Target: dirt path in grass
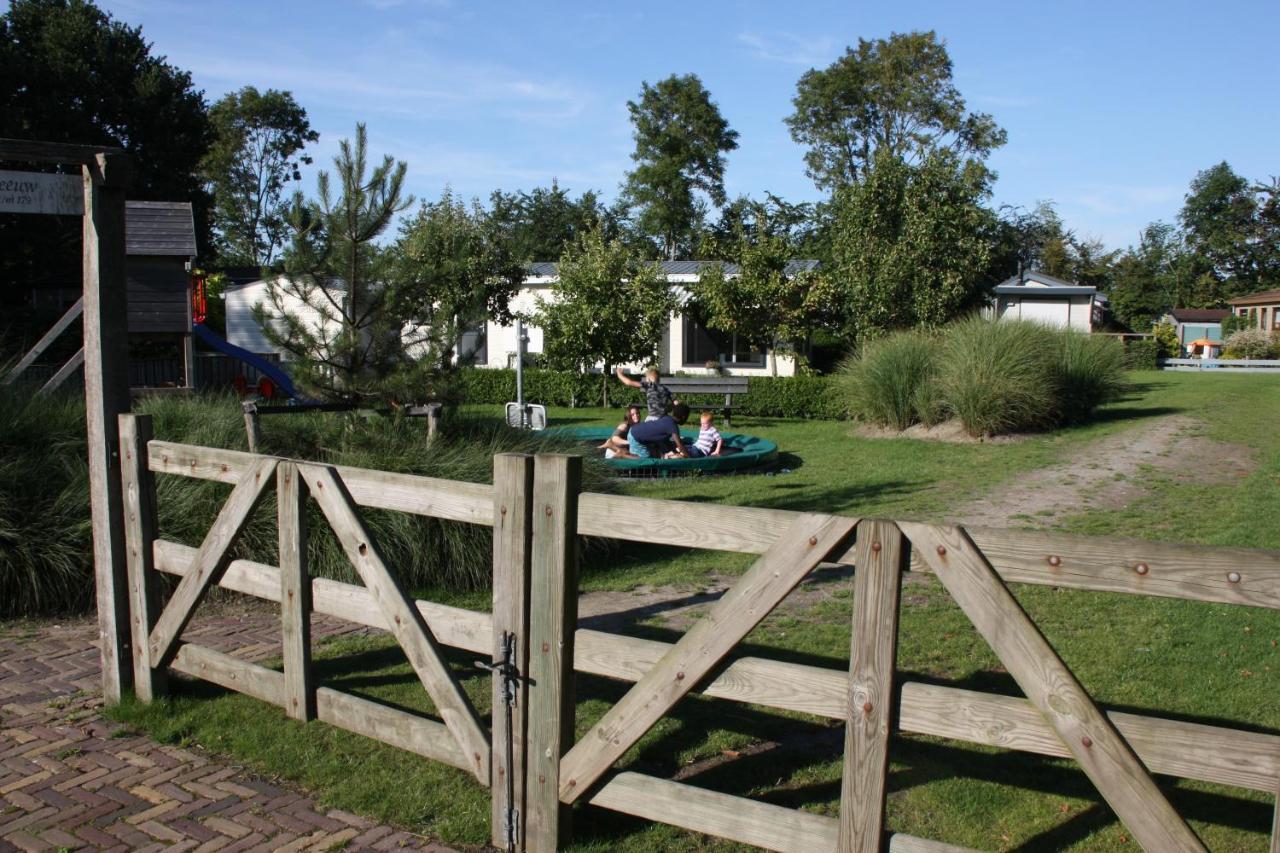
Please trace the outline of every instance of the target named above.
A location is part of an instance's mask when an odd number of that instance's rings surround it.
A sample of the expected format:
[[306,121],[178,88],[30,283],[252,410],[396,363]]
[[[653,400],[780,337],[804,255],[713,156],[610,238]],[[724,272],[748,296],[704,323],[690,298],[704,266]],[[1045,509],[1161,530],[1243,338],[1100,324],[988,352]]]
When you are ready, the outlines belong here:
[[[1205,424],[1186,415],[1172,415],[1146,421],[1128,430],[1075,450],[1073,457],[1058,464],[1020,475],[978,498],[963,503],[945,515],[948,522],[970,526],[1050,528],[1065,517],[1091,510],[1120,509],[1145,496],[1150,489],[1172,476],[1175,482],[1201,484],[1227,483],[1247,476],[1257,465],[1252,448],[1214,441],[1204,435]],[[1160,477],[1145,476],[1153,469]]]

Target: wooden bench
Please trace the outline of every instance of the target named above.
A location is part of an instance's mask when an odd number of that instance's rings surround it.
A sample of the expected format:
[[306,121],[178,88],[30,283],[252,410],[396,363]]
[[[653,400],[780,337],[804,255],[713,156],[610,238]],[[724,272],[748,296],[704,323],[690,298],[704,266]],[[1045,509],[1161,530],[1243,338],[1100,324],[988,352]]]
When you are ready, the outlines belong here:
[[731,426],[732,399],[734,394],[744,394],[748,392],[749,381],[748,377],[720,376],[710,377],[661,377],[660,382],[668,388],[679,399],[688,394],[724,394],[723,414],[725,426]]

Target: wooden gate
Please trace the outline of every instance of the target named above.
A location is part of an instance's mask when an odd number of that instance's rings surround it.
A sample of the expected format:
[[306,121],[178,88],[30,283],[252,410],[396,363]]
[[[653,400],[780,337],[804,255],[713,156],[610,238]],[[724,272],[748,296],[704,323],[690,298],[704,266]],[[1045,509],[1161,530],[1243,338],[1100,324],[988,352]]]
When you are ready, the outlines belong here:
[[[537,458],[535,479],[534,550],[527,772],[528,849],[554,851],[566,838],[565,806],[579,801],[777,851],[941,851],[961,848],[884,830],[889,738],[892,732],[925,734],[1047,755],[1074,758],[1136,840],[1148,851],[1203,850],[1202,843],[1153,782],[1152,772],[1276,793],[1280,788],[1280,736],[1101,710],[1011,594],[1007,581],[1280,608],[1280,554],[1243,549],[1197,547],[1014,531],[986,530],[578,493],[577,458]],[[691,689],[725,699],[842,719],[846,726],[840,818],[824,817],[632,772],[611,772],[612,764]],[[575,534],[760,554],[759,559],[707,614],[674,645],[575,630]],[[900,581],[903,570],[933,572],[1024,691],[1024,699],[936,685],[894,682]],[[855,566],[851,653],[848,673],[757,658],[737,658],[724,668],[721,659],[812,569],[824,560]],[[635,682],[629,692],[574,743],[574,670]],[[1280,850],[1275,828],[1270,849]]]
[[[296,719],[324,721],[465,770],[492,789],[492,843],[510,849],[555,850],[568,838],[567,808],[578,801],[774,850],[955,850],[947,844],[886,831],[884,805],[891,734],[925,734],[1050,756],[1074,758],[1134,837],[1148,850],[1199,850],[1203,846],[1151,779],[1155,773],[1269,792],[1280,791],[1280,736],[1099,709],[1009,591],[1011,582],[1280,608],[1280,553],[933,525],[582,493],[579,457],[498,455],[493,486],[342,467],[154,441],[147,416],[123,416],[121,427],[135,678],[140,699],[162,693],[166,667],[277,704]],[[690,692],[845,722],[840,817],[825,817],[633,772],[617,772],[613,765],[656,723]],[[577,546],[581,535],[756,554],[756,562],[696,626],[673,644],[577,628]],[[407,598],[360,517],[366,506],[494,527],[494,605],[492,615]],[[934,573],[1025,693],[1020,698],[895,679],[900,582],[906,570]],[[824,562],[854,566],[850,664],[846,671],[751,657],[725,658],[807,573]],[[442,719],[427,719],[314,684],[310,671],[309,617],[312,611],[387,630],[400,644]],[[180,639],[181,632],[212,585],[281,603],[282,673]],[[154,473],[218,480],[234,487],[200,548],[157,539]],[[358,586],[308,576],[304,504],[314,499],[364,583]],[[441,657],[442,645],[494,656],[492,732],[487,731]],[[278,497],[279,567],[227,557],[254,507],[273,486]],[[576,672],[635,683],[585,736],[573,742]],[[158,608],[156,571],[181,578],[164,608]]]

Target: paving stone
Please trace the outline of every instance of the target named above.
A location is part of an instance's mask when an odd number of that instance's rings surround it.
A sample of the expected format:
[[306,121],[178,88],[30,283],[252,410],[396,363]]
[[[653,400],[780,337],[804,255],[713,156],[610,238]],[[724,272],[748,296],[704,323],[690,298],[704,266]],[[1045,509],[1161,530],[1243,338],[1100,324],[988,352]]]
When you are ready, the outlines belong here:
[[[195,851],[373,849],[423,849],[450,851],[426,839],[340,810],[318,808],[314,801],[212,756],[183,747],[156,744],[143,736],[111,737],[124,727],[102,717],[96,619],[56,624],[0,623],[0,709],[4,713],[0,747],[0,853],[12,850],[42,851],[63,848],[109,851]],[[236,616],[198,617],[184,635],[205,645],[252,661],[279,655],[279,614],[265,612]],[[368,629],[319,616],[313,625],[313,637],[371,633]]]

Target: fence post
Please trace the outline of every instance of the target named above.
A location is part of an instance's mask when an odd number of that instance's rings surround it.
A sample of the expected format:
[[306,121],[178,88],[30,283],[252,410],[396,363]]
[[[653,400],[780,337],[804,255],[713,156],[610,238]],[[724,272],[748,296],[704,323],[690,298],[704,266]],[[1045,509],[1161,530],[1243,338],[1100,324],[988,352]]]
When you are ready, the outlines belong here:
[[883,846],[889,739],[891,733],[901,572],[904,552],[904,536],[892,521],[863,520],[858,524],[855,557],[854,608],[850,664],[849,705],[847,715],[838,845],[838,853],[878,853]]
[[152,669],[149,652],[149,637],[160,612],[153,549],[157,534],[155,482],[149,467],[147,443],[153,438],[152,416],[148,415],[121,414],[118,422],[122,468],[122,486],[124,505],[126,558],[129,588],[133,680],[135,695],[144,702],[151,702],[166,689],[165,669]]
[[282,654],[286,696],[285,709],[288,716],[304,722],[316,718],[316,697],[311,668],[311,585],[307,564],[307,534],[306,507],[308,489],[295,462],[281,462],[277,469],[277,490],[281,595]]
[[260,417],[255,402],[250,401],[242,403],[246,431],[248,450],[253,453],[257,453],[261,442]]
[[559,795],[561,758],[573,739],[575,715],[574,676],[574,635],[577,623],[577,516],[581,477],[581,456],[541,454],[535,458],[532,528],[528,737],[526,755],[527,849],[536,853],[551,853],[568,840],[568,808],[562,809]]
[[524,803],[525,738],[527,727],[527,692],[531,539],[531,516],[533,503],[534,465],[533,456],[511,453],[494,456],[493,625],[493,663],[515,667],[513,672],[496,671],[492,687],[492,845],[502,849],[524,849],[522,816],[528,813]]

